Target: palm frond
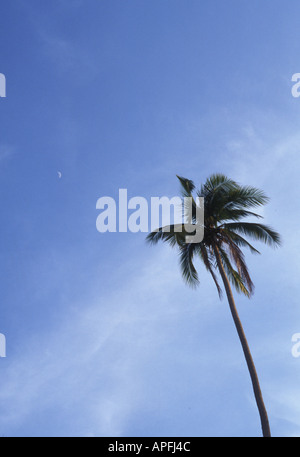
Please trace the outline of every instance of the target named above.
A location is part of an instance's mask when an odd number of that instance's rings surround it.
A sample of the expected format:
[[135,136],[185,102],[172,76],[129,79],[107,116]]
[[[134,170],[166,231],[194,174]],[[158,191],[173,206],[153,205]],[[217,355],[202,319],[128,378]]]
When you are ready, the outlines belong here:
[[146,238],[146,241],[151,244],[157,244],[160,240],[164,242],[168,242],[172,246],[184,244],[185,237],[189,234],[185,231],[184,224],[172,224],[169,226],[159,227],[159,228],[149,233]]
[[224,233],[225,232],[227,236],[231,238],[238,246],[243,247],[248,247],[253,254],[260,254],[260,252],[255,248],[245,239],[238,234],[234,232],[227,229],[222,229],[222,233]]
[[238,273],[242,280],[245,285],[247,285],[247,289],[251,295],[254,289],[254,285],[252,281],[246,264],[244,258],[244,254],[235,242],[229,237],[226,234],[222,241],[227,245],[229,254],[232,260],[236,266]]
[[263,191],[251,186],[241,186],[235,181],[226,177],[225,175],[217,174],[210,177],[201,188],[200,192],[197,194],[205,197],[205,209],[207,214],[207,218],[211,220],[212,216],[217,222],[228,220],[238,221],[243,217],[253,216],[260,219],[262,216],[247,209],[249,208],[263,205],[268,202],[268,198]]
[[224,223],[221,227],[237,233],[248,236],[251,238],[262,242],[273,247],[280,246],[281,242],[280,235],[276,232],[270,227],[266,225],[257,223],[245,222],[235,222],[231,223]]
[[180,176],[176,175],[180,182],[181,186],[182,195],[185,197],[187,197],[191,196],[192,193],[195,188],[194,182],[190,180]]
[[239,274],[232,266],[229,258],[226,252],[221,246],[218,247],[220,252],[222,263],[227,274],[228,278],[235,288],[238,293],[242,293],[248,297],[249,299],[251,295],[251,293],[247,288],[242,278]]
[[193,263],[193,257],[195,252],[195,248],[196,244],[188,243],[190,244],[184,244],[180,246],[179,245],[180,264],[182,275],[187,284],[193,287],[197,286],[199,282],[198,275]]
[[212,174],[201,187],[200,190],[201,196],[203,196],[207,197],[210,195],[216,194],[218,192],[228,192],[238,187],[238,183],[233,180],[229,178],[223,174]]
[[251,211],[245,210],[246,209],[241,209],[229,208],[228,206],[224,205],[220,210],[218,214],[218,222],[229,220],[234,221],[238,221],[242,218],[250,217],[254,217],[262,219],[263,217],[260,215]]
[[237,209],[245,208],[261,206],[267,203],[269,199],[263,191],[254,187],[250,186],[238,186],[238,187],[229,191],[227,195],[228,200],[227,207],[234,208],[239,208]]
[[209,177],[206,181],[201,187],[198,196],[204,197],[206,209],[210,215],[210,213],[213,209],[214,214],[219,206],[220,208],[226,204],[226,196],[229,192],[234,190],[238,185],[236,182],[228,178],[224,175],[220,174],[216,174]]
[[214,266],[213,261],[206,247],[203,243],[199,243],[196,247],[199,255],[205,266],[211,275],[216,285],[220,300],[222,297],[222,290],[218,282],[217,277],[214,271],[213,272]]

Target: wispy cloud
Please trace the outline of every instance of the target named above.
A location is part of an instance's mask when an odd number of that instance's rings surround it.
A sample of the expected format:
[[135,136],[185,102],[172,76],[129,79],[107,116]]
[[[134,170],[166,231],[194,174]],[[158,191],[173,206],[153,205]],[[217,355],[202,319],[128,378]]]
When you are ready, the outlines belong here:
[[[1,415],[0,420],[0,429],[4,434],[11,433],[29,419],[32,423],[33,434],[37,432],[38,427],[33,418],[55,407],[60,417],[64,417],[65,427],[62,433],[81,435],[99,435],[116,436],[124,435],[133,414],[145,400],[144,384],[145,368],[159,356],[162,347],[166,347],[167,339],[173,331],[170,327],[170,322],[178,326],[185,303],[176,303],[173,298],[177,288],[185,287],[181,282],[176,285],[179,274],[174,258],[175,253],[157,252],[150,256],[145,267],[136,278],[125,282],[114,292],[106,293],[97,285],[92,293],[80,298],[71,315],[65,316],[55,329],[44,334],[32,335],[24,345],[20,354],[14,354],[14,358],[7,357],[8,368],[2,382],[0,394]],[[51,435],[51,426],[47,427]],[[60,433],[56,428],[53,433]],[[190,308],[189,313],[194,314]]]

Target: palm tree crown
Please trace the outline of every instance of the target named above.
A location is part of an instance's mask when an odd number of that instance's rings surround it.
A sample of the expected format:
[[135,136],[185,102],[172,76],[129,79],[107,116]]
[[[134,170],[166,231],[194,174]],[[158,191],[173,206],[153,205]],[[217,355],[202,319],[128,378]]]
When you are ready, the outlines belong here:
[[[147,235],[147,241],[154,244],[161,240],[179,248],[180,262],[183,277],[189,285],[196,286],[199,282],[198,275],[193,260],[196,255],[200,258],[211,275],[221,297],[222,291],[215,273],[216,263],[214,248],[217,246],[221,257],[223,266],[229,279],[237,291],[249,297],[253,294],[254,287],[241,248],[248,247],[252,253],[259,254],[259,251],[244,238],[246,236],[252,239],[260,241],[271,246],[276,246],[280,244],[280,235],[265,224],[242,221],[241,219],[251,216],[259,219],[263,216],[248,210],[266,204],[269,199],[261,190],[248,186],[243,186],[221,174],[213,174],[196,192],[193,181],[177,176],[181,185],[182,197],[192,197],[192,205],[195,211],[196,204],[193,194],[195,190],[197,197],[204,197],[204,239],[199,243],[185,243],[186,233],[183,223],[181,232],[176,231],[176,225],[171,225],[169,232],[165,231],[163,226]],[[197,223],[195,216],[197,212],[193,211],[193,223]]]

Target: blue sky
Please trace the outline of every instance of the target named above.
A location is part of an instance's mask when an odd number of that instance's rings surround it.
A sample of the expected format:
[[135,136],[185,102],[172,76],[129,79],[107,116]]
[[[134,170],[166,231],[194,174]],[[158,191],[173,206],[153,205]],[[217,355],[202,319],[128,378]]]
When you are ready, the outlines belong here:
[[199,186],[211,173],[221,172],[242,183],[262,188],[272,200],[263,210],[265,221],[281,233],[284,245],[278,251],[259,246],[263,256],[246,256],[256,289],[253,299],[235,297],[259,376],[273,436],[300,436],[300,359],[291,356],[292,335],[300,331],[299,285],[299,196],[300,100],[291,96],[291,76],[300,70],[299,1],[181,0],[52,0],[48,2],[13,0],[2,5],[0,37],[1,49],[0,72],[6,75],[7,97],[0,99],[1,273],[1,307],[0,332],[6,335],[7,358],[1,358],[0,405],[0,436],[260,436],[260,424],[248,373],[226,300],[219,301],[213,282],[202,266],[198,265],[201,284],[197,290],[191,290],[181,280],[176,252],[163,245],[148,247],[144,233],[99,233],[96,229],[96,200],[106,195],[116,198],[120,187],[128,189],[128,196],[178,196],[176,173],[190,178]]

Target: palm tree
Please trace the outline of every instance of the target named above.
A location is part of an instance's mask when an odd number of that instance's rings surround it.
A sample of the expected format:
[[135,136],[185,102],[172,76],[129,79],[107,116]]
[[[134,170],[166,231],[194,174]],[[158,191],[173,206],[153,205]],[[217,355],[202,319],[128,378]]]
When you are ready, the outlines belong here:
[[[194,257],[198,256],[203,262],[206,268],[211,275],[221,298],[222,290],[218,281],[218,272],[222,280],[235,326],[241,343],[251,379],[255,398],[260,417],[263,437],[271,437],[269,422],[261,391],[257,374],[244,331],[236,308],[230,282],[238,292],[244,294],[250,298],[253,293],[254,287],[241,248],[248,248],[253,254],[260,252],[245,239],[245,236],[275,247],[280,245],[280,235],[268,226],[258,223],[243,221],[241,219],[249,217],[261,218],[262,216],[249,210],[263,205],[268,202],[268,198],[261,190],[248,186],[243,186],[221,174],[215,174],[208,178],[196,193],[197,197],[204,197],[204,236],[202,241],[198,243],[186,243],[186,236],[191,234],[185,230],[186,225],[180,224],[181,228],[176,224],[170,225],[168,232],[163,226],[147,235],[147,241],[155,245],[160,240],[167,242],[173,247],[177,247],[179,251],[181,271],[184,279],[190,286],[196,286],[199,282],[197,271],[193,263]],[[183,197],[190,197],[192,202],[192,224],[198,224],[196,208],[197,202],[192,195],[195,188],[193,181],[177,176],[181,185],[181,192]]]

